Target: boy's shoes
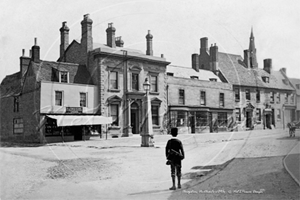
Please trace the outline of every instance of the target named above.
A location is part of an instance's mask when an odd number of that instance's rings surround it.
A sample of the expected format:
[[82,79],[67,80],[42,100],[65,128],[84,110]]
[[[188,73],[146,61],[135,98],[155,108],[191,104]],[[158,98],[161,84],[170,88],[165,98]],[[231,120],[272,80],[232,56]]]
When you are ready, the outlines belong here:
[[182,188],[181,187],[180,183],[179,185],[178,183],[178,189]]
[[173,187],[169,188],[169,190],[176,190],[176,187],[175,186],[171,186]]

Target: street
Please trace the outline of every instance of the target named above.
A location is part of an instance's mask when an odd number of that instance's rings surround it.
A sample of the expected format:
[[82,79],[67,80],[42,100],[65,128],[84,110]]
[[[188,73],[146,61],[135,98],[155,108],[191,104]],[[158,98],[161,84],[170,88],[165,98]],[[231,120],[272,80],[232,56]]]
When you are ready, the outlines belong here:
[[[296,130],[296,138],[289,138],[286,130],[262,130],[242,132],[199,134],[184,134],[177,136],[183,143],[186,157],[183,161],[182,174],[182,189],[173,191],[168,189],[171,185],[170,169],[167,165],[164,153],[166,142],[172,136],[166,135],[155,135],[155,147],[140,147],[141,139],[139,135],[126,138],[113,138],[107,139],[91,138],[91,140],[65,143],[55,143],[42,146],[36,145],[28,146],[12,145],[3,143],[0,149],[1,161],[0,165],[1,173],[1,199],[299,199],[300,190],[299,186],[284,167],[283,161],[285,157],[299,142],[299,130]],[[287,160],[293,165],[291,159]]]

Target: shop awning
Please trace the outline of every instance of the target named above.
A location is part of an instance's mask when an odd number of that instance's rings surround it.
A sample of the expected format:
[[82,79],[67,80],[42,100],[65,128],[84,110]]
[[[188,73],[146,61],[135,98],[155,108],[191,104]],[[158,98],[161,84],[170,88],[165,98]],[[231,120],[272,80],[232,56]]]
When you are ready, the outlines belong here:
[[57,126],[67,126],[92,125],[107,124],[111,124],[112,122],[112,117],[97,116],[77,115],[47,115],[47,117],[58,120],[57,121]]

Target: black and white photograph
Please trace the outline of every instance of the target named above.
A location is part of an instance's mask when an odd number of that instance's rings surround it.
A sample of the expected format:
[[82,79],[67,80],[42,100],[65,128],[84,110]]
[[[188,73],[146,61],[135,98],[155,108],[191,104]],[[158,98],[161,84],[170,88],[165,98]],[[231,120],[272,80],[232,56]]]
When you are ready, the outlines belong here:
[[0,0],[0,200],[157,200],[274,199],[300,199],[300,3],[296,0],[223,0],[63,0]]

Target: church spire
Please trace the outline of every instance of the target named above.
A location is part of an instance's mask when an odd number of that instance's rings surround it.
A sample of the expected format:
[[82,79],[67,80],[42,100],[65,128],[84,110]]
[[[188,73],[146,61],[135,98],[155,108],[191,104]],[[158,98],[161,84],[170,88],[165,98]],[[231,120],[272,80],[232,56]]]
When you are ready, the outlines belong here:
[[250,61],[250,68],[258,68],[257,60],[256,55],[256,51],[255,44],[254,40],[253,27],[251,29],[250,40],[249,47],[250,59],[249,57]]

